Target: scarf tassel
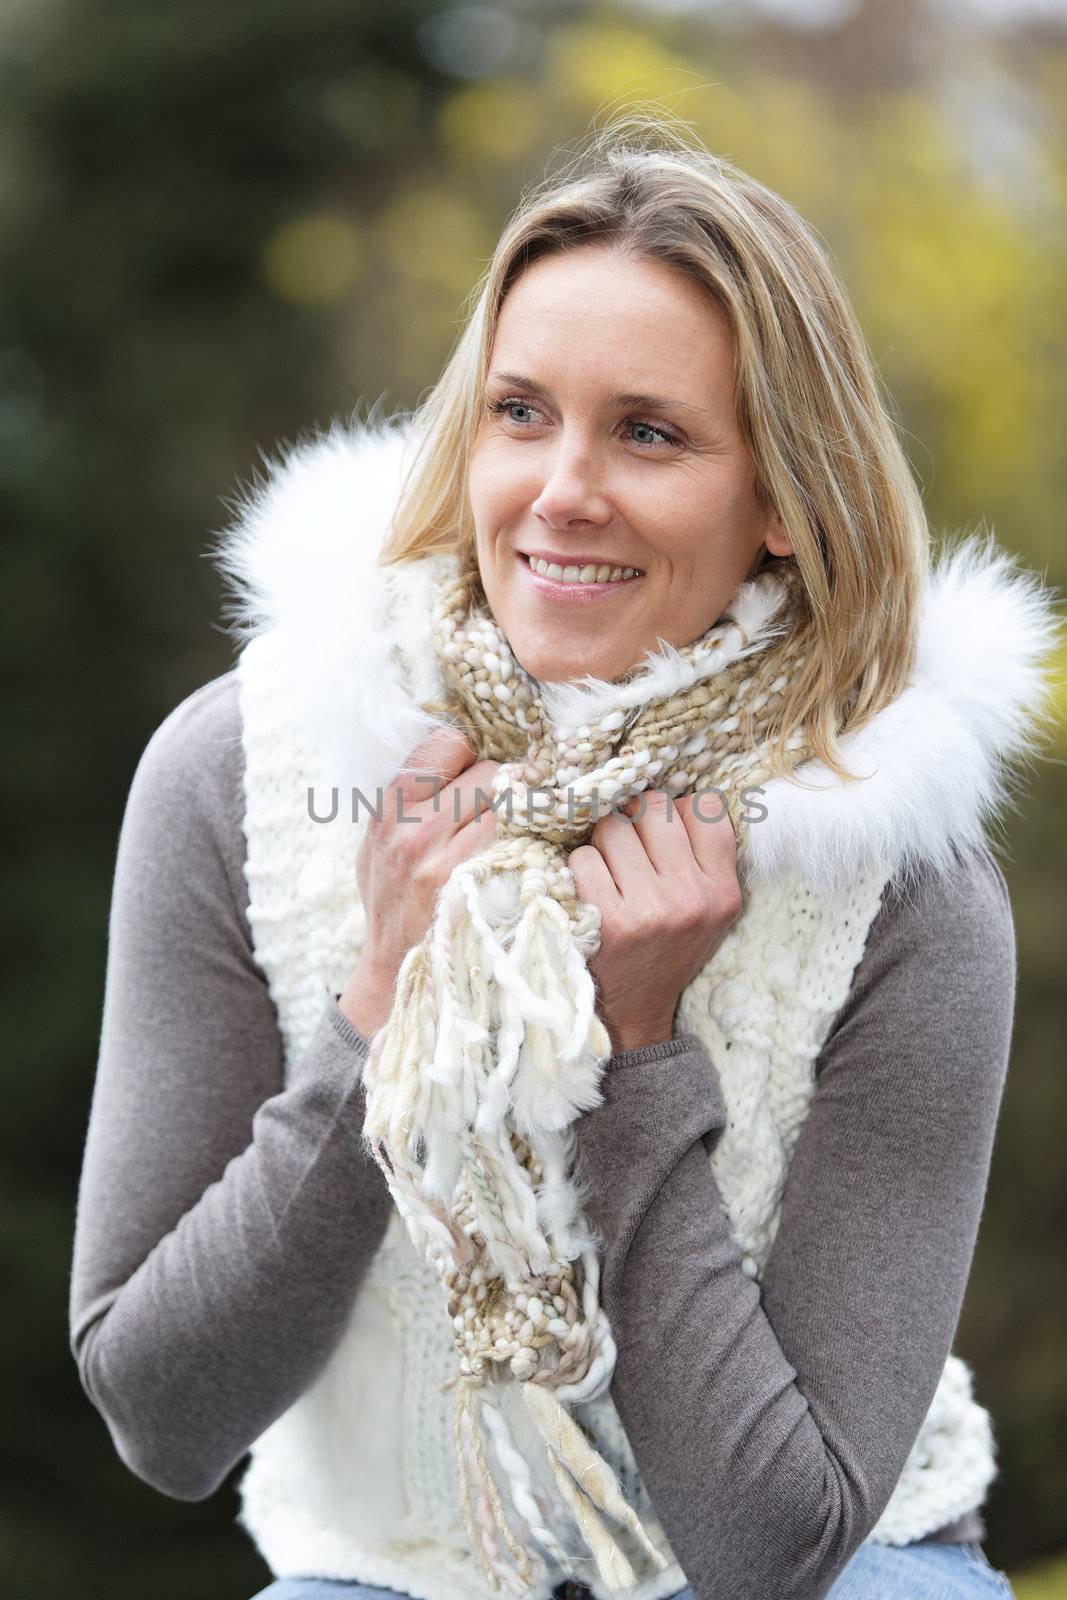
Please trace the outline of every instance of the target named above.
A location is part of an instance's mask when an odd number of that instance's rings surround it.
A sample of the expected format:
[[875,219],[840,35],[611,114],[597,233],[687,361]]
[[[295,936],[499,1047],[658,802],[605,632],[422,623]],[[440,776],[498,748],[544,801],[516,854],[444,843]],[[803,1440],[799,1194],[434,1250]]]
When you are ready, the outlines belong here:
[[[483,1387],[462,1382],[457,1391],[454,1434],[462,1504],[469,1540],[493,1589],[523,1595],[545,1571],[542,1562],[534,1573],[525,1550],[539,1544],[565,1572],[571,1560],[549,1527],[544,1504],[535,1491],[527,1462],[515,1446],[502,1413],[487,1397]],[[614,1474],[549,1388],[530,1381],[518,1385],[526,1413],[545,1447],[546,1457],[561,1498],[605,1585],[618,1594],[635,1586],[635,1572],[604,1518],[614,1518],[629,1530],[658,1570],[666,1570],[667,1561],[650,1540],[634,1510],[626,1503]],[[526,1549],[516,1539],[507,1521],[501,1496],[488,1464],[481,1430],[488,1434],[510,1493],[511,1509]]]
[[[532,841],[516,872],[500,871],[499,852],[513,862],[516,845],[497,845],[457,869],[440,896],[435,921],[425,942],[409,951],[400,968],[390,1020],[374,1039],[363,1079],[369,1099],[363,1139],[383,1171],[413,1240],[427,1258],[444,1256],[464,1271],[472,1260],[470,1241],[452,1215],[457,1179],[470,1182],[474,1219],[484,1238],[487,1258],[506,1280],[518,1281],[544,1272],[553,1256],[529,1177],[515,1158],[511,1135],[549,1143],[583,1112],[602,1102],[601,1078],[611,1043],[595,1008],[595,989],[585,961],[599,939],[598,928],[580,913],[576,921],[545,885],[544,847]],[[559,1243],[581,1237],[575,1195],[570,1195],[570,1215],[557,1192],[552,1210]],[[509,877],[522,910],[510,917],[500,897],[500,877]]]

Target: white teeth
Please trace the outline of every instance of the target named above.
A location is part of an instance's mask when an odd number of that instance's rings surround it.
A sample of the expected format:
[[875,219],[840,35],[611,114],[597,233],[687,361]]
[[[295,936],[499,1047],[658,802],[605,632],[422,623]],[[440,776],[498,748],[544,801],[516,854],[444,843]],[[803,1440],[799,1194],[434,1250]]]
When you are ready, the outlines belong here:
[[639,570],[631,567],[613,567],[588,564],[579,569],[576,565],[561,566],[536,557],[528,557],[529,564],[534,571],[557,582],[584,584],[627,581],[640,575]]

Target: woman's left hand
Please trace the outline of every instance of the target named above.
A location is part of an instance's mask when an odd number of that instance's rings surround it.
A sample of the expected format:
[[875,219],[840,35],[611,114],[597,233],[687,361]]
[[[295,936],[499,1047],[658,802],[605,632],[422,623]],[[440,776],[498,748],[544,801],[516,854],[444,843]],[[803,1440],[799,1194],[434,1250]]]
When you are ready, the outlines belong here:
[[664,791],[650,791],[596,822],[589,843],[573,850],[567,858],[580,900],[597,905],[601,915],[601,947],[588,966],[598,989],[597,1009],[609,1033],[614,1054],[671,1038],[674,1014],[681,993],[715,951],[743,906],[736,870],[736,840],[730,820],[716,795],[671,797]]

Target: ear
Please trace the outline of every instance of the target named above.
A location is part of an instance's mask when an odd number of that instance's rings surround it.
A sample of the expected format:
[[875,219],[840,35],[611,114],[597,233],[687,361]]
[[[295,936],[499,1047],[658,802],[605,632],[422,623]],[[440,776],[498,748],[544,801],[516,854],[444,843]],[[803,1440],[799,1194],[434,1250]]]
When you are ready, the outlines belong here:
[[767,523],[764,534],[764,541],[769,554],[776,556],[792,556],[794,553],[792,543],[778,513],[772,513]]

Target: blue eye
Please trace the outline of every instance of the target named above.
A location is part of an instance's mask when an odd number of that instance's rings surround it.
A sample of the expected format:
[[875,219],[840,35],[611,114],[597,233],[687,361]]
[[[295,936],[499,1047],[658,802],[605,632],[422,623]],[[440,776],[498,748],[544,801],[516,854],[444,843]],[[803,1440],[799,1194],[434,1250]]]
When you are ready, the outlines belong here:
[[[498,401],[489,405],[489,409],[492,413],[500,415],[514,408],[518,407],[528,411],[535,409],[523,401],[512,398]],[[509,420],[517,420],[513,418]]]
[[[653,444],[640,440],[633,441],[652,451],[675,447],[681,444],[681,437],[666,429],[638,419],[630,419],[624,425],[632,429],[644,427],[649,433],[657,435],[664,442],[660,444]],[[507,397],[487,404],[487,409],[492,414],[502,416],[516,408],[536,414],[537,409],[528,402],[517,397]],[[512,417],[508,419],[521,428],[524,424],[520,419]]]
[[655,425],[640,421],[635,421],[629,424],[632,428],[646,428],[649,432],[657,434],[670,445],[677,445],[680,441],[677,435]]

